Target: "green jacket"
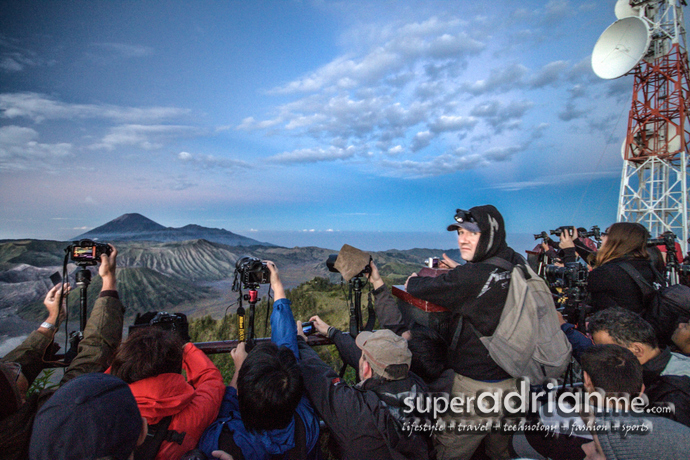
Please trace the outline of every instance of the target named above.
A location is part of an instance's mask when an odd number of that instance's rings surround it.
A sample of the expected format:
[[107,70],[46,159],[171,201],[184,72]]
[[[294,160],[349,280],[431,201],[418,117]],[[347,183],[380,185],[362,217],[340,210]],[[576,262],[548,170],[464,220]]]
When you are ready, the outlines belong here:
[[[116,291],[103,291],[96,301],[84,331],[84,337],[79,344],[77,355],[66,369],[60,385],[78,376],[88,373],[105,371],[109,365],[122,337],[124,308],[119,299]],[[11,459],[28,459],[28,449],[34,417],[43,403],[54,393],[54,389],[44,391],[29,398],[19,411],[0,421],[0,460]],[[31,384],[44,368],[52,366],[49,360],[54,337],[49,337],[35,330],[17,347],[0,360],[0,362],[16,362],[22,365],[22,372]]]

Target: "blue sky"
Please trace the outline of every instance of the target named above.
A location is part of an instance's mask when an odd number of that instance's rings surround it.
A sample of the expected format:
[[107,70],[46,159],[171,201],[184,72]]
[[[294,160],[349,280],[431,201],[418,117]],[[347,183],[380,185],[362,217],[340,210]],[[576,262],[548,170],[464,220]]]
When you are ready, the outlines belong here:
[[606,226],[615,220],[622,162],[620,154],[632,92],[632,77],[601,81],[591,71],[590,54],[598,36],[615,20],[614,1],[335,1],[315,0],[159,2],[9,0],[0,5],[0,238],[67,239],[128,212],[138,212],[166,226],[179,227],[190,223],[221,228],[265,241],[271,235],[299,232],[314,235],[338,232],[442,232],[457,208],[492,203],[503,213],[510,233],[536,233],[563,225]]

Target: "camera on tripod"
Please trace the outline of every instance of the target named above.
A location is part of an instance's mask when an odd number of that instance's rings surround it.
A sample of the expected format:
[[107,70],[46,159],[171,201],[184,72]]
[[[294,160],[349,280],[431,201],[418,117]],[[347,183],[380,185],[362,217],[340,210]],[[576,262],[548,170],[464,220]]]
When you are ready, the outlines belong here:
[[659,246],[661,245],[666,246],[667,250],[669,248],[675,250],[675,245],[676,235],[672,232],[665,232],[657,238],[651,238],[647,240],[647,247],[654,246]]
[[103,243],[98,243],[88,239],[84,239],[82,240],[74,242],[64,250],[70,254],[70,259],[78,265],[82,266],[97,265],[100,261],[103,254],[110,256],[112,249],[110,245]]
[[185,314],[179,313],[170,313],[162,311],[158,312],[153,311],[142,314],[137,312],[134,324],[129,327],[129,334],[139,329],[149,327],[157,327],[166,330],[172,331],[179,335],[185,342],[190,341],[188,320]]
[[372,269],[370,264],[372,260],[371,255],[349,245],[344,244],[338,254],[331,254],[328,258],[326,262],[329,271],[335,273],[340,273],[349,286],[349,304],[350,316],[349,331],[352,337],[356,337],[361,330],[372,330],[374,325],[375,315],[371,299],[367,308],[369,316],[365,327],[363,324],[361,306],[361,300],[362,288],[366,282],[362,277],[366,274],[371,273]]
[[244,287],[247,288],[255,287],[261,284],[270,284],[270,271],[266,263],[257,258],[246,256],[237,259],[235,272],[239,277]]
[[577,262],[569,262],[563,267],[552,265],[546,265],[544,268],[544,275],[548,283],[553,287],[568,288],[576,286],[586,286],[589,271],[587,267]]
[[[327,259],[326,264],[329,271],[333,273],[340,273],[344,275],[342,276],[347,276],[347,273],[343,274],[337,267],[336,269],[336,264],[339,254],[331,254]],[[371,267],[367,264],[359,272],[351,276],[351,278],[359,277],[371,273]]]

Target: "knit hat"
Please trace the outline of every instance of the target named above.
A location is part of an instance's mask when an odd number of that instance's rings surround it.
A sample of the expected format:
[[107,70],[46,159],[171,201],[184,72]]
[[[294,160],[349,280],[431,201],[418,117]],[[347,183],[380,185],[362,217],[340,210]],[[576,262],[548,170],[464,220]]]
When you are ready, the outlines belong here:
[[[597,426],[603,428],[596,431],[603,452],[607,460],[647,460],[652,458],[657,460],[686,458],[690,449],[690,428],[669,419],[658,417],[646,417],[642,419],[635,417],[625,417],[615,418],[606,417],[596,419]],[[618,429],[610,429],[618,423],[623,427],[642,427],[636,431],[630,430],[626,435],[622,428]]]
[[109,456],[114,460],[125,460],[132,454],[142,430],[142,419],[135,399],[128,385],[121,379],[108,374],[90,373],[73,379],[60,388],[39,410],[34,421],[29,450],[30,460],[57,458],[68,460],[94,459]]
[[366,360],[377,374],[389,380],[398,380],[406,377],[412,360],[412,355],[408,348],[407,341],[386,328],[373,332],[365,331],[360,333],[356,339],[357,346],[361,349]]

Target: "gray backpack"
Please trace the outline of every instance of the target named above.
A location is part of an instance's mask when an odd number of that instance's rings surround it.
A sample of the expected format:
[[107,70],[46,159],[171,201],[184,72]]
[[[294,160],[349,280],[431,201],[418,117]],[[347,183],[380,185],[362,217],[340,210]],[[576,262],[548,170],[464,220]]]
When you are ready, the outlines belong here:
[[[491,358],[504,370],[513,377],[529,377],[531,384],[542,384],[546,378],[557,378],[563,375],[569,365],[572,352],[572,347],[560,326],[552,294],[545,282],[526,264],[515,265],[503,259],[491,258],[481,262],[491,264],[512,272],[507,299],[497,328],[491,336],[482,336],[469,321],[465,322],[479,338],[488,351]],[[459,333],[459,327],[453,341],[455,342]]]

